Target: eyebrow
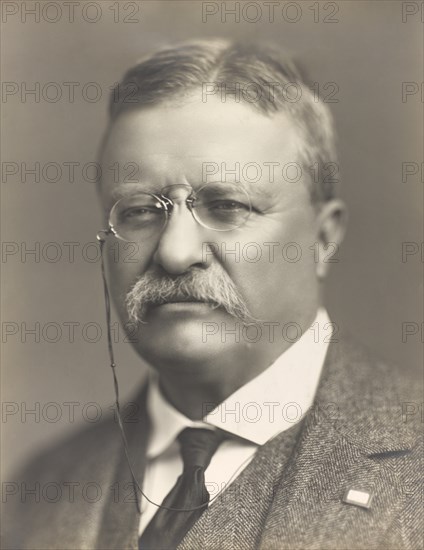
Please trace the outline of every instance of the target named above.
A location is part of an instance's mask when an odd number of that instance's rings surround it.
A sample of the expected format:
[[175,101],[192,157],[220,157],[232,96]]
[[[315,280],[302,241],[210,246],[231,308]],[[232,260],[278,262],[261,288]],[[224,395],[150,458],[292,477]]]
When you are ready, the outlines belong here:
[[264,186],[260,186],[252,187],[256,184],[242,180],[235,182],[230,181],[228,182],[220,180],[212,180],[205,185],[216,183],[220,183],[225,185],[226,183],[235,184],[240,184],[247,193],[251,196],[257,196],[261,198],[275,198],[275,192],[266,190],[262,187]]
[[136,182],[138,183],[128,183],[124,185],[121,185],[113,189],[110,195],[110,199],[115,202],[125,197],[133,195],[137,193],[152,193],[156,192],[146,183]]
[[[147,183],[138,182],[136,183],[128,183],[114,188],[110,196],[110,200],[114,202],[137,193],[160,194],[160,190],[155,188]],[[270,199],[275,197],[275,192],[265,190],[262,186],[253,187],[254,184],[241,180],[237,182],[228,182],[220,180],[213,180],[204,185],[206,185],[217,183],[224,184],[228,183],[233,184],[241,184],[250,196],[257,196],[255,197]],[[205,187],[202,184],[198,187]]]

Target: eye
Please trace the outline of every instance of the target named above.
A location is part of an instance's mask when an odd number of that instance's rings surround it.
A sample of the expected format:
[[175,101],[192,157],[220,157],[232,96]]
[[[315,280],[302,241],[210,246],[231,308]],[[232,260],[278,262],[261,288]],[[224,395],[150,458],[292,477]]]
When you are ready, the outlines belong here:
[[151,219],[161,214],[161,209],[157,207],[149,205],[144,206],[140,206],[132,207],[127,208],[121,212],[119,217],[123,221],[139,220],[143,219],[144,220]]
[[149,208],[143,207],[138,207],[136,208],[129,208],[124,211],[121,215],[126,218],[129,218],[142,215],[147,213],[149,212]]
[[208,208],[217,210],[226,211],[230,211],[249,210],[249,206],[240,202],[232,200],[216,200],[212,201],[208,204]]

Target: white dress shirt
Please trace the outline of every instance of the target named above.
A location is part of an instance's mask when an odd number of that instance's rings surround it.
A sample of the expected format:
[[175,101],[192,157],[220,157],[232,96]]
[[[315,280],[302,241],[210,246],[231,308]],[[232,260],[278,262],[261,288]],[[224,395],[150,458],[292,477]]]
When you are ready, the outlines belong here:
[[[300,421],[313,403],[332,330],[327,312],[320,308],[311,327],[268,368],[235,392],[200,421],[192,421],[173,407],[161,394],[156,375],[151,376],[147,398],[147,410],[151,421],[152,429],[147,448],[147,462],[142,491],[154,502],[160,505],[174,485],[183,468],[176,436],[184,429],[188,427],[198,427],[210,429],[220,428],[241,438],[225,440],[214,454],[205,474],[205,483],[211,497],[210,506],[219,493],[227,487],[251,461],[259,446]],[[138,534],[143,532],[157,510],[156,506],[141,497],[142,512]]]

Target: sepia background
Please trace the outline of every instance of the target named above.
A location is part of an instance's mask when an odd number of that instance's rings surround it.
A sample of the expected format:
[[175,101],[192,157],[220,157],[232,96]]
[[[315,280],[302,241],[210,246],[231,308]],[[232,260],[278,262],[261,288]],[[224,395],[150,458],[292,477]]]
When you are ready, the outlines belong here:
[[[2,112],[2,349],[2,459],[4,479],[31,454],[83,424],[104,415],[113,401],[113,389],[107,354],[102,283],[94,243],[102,223],[93,184],[81,177],[81,167],[96,159],[97,148],[107,120],[106,111],[109,87],[121,78],[124,71],[150,50],[180,40],[199,37],[255,38],[273,41],[296,55],[309,74],[310,80],[322,86],[332,81],[338,85],[337,102],[331,105],[340,139],[341,193],[350,208],[350,224],[345,243],[327,283],[327,306],[334,321],[349,328],[356,337],[386,359],[397,362],[402,370],[422,365],[422,257],[419,250],[422,240],[422,99],[418,88],[423,79],[423,34],[420,13],[405,14],[405,3],[394,1],[291,2],[278,2],[273,23],[263,2],[256,2],[238,23],[231,14],[222,22],[221,2],[209,2],[209,8],[219,12],[205,19],[205,1],[153,1],[135,2],[98,1],[85,15],[92,20],[100,8],[101,18],[96,22],[85,21],[77,7],[73,23],[65,15],[55,23],[2,12],[2,48],[1,67],[3,85]],[[123,394],[129,396],[144,375],[141,363],[116,327],[118,372]],[[21,162],[30,167],[39,162],[40,169],[48,163],[79,163],[74,183],[64,174],[59,182],[36,181],[30,173],[22,182]],[[20,94],[23,90],[51,83],[78,83],[73,103],[63,96],[56,103]],[[102,94],[95,102],[82,97],[82,88],[91,81],[101,86]],[[63,257],[55,260],[56,247],[47,243],[58,243]],[[409,163],[410,176],[403,177],[402,164]],[[21,173],[10,175],[11,163],[15,163]],[[259,10],[263,12],[258,22],[249,22]],[[20,2],[5,2],[13,12]],[[411,254],[401,258],[405,242]],[[66,243],[74,243],[74,259]],[[38,256],[26,252],[39,246]],[[72,322],[75,331],[73,341],[69,333]],[[410,336],[401,335],[407,323]],[[402,98],[405,82],[410,93]],[[235,7],[235,2],[226,2],[228,10]],[[36,328],[36,336],[25,330]],[[56,337],[58,325],[63,334]]]

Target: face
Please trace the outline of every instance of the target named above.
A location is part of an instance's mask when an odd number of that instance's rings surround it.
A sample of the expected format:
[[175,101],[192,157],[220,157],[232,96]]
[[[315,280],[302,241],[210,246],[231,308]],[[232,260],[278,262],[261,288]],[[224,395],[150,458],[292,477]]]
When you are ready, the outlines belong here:
[[195,302],[166,303],[149,309],[137,332],[135,347],[139,354],[160,370],[171,369],[197,376],[212,377],[220,364],[220,376],[228,376],[222,365],[231,365],[231,371],[243,376],[252,362],[265,366],[292,343],[296,324],[304,331],[312,321],[319,303],[318,266],[314,247],[320,239],[321,222],[316,210],[311,203],[306,174],[301,174],[296,182],[294,162],[300,167],[301,138],[294,121],[283,113],[270,117],[264,116],[245,104],[211,98],[205,104],[194,95],[182,103],[154,106],[124,113],[113,123],[103,151],[101,199],[106,216],[117,199],[136,192],[159,193],[164,187],[181,184],[189,185],[195,190],[213,182],[240,187],[249,193],[252,212],[242,227],[223,232],[214,231],[198,224],[185,204],[185,187],[172,188],[175,206],[162,233],[136,244],[127,244],[113,236],[108,237],[106,247],[110,291],[122,321],[129,321],[124,298],[140,276],[150,273],[179,277],[196,270],[202,275],[221,273],[232,282],[252,316],[269,323],[261,326],[260,333],[253,327],[246,331],[238,320],[222,307],[212,309],[209,303]]

